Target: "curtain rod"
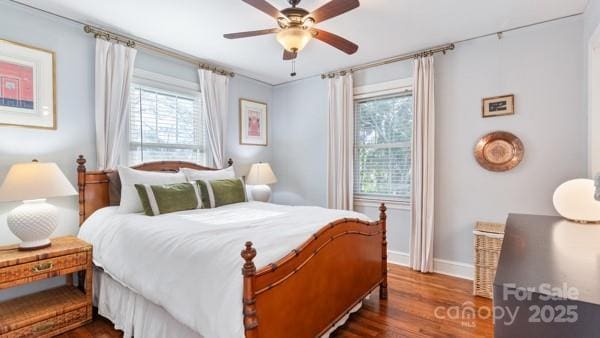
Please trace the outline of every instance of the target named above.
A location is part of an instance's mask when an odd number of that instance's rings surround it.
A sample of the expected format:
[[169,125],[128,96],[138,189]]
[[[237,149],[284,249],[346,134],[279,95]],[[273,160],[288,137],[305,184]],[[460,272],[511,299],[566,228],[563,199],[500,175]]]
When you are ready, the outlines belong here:
[[539,25],[553,22],[578,16],[583,15],[582,11],[581,13],[577,13],[560,17],[550,19],[533,23],[506,29],[501,31],[481,35],[468,38],[454,42],[454,44],[458,44],[478,39],[492,36],[496,36],[501,40],[503,33],[510,32],[527,28]]
[[455,49],[455,45],[452,43],[444,45],[422,50],[389,58],[385,59],[352,67],[353,68],[339,70],[327,73],[321,74],[321,79],[333,78],[337,75],[345,75],[345,74],[366,69],[407,60],[426,55],[433,55],[439,53],[446,54],[447,51]]
[[209,64],[197,58],[179,53],[151,44],[134,39],[120,34],[116,34],[105,30],[94,27],[90,25],[85,25],[83,29],[87,34],[92,34],[97,38],[102,38],[109,41],[113,40],[126,45],[131,48],[138,47],[158,53],[190,63],[198,65],[202,69],[210,70],[219,74],[234,77],[235,73]]
[[332,78],[338,75],[344,75],[350,72],[362,70],[387,64],[408,60],[423,55],[441,53],[445,54],[449,50],[453,50],[456,44],[462,43],[474,40],[491,36],[498,36],[499,39],[502,39],[502,33],[509,32],[531,27],[552,22],[582,15],[584,13],[577,13],[573,14],[551,19],[516,27],[510,28],[502,31],[491,33],[481,35],[457,41],[449,44],[436,47],[394,57],[360,65],[349,68],[321,74],[321,79]]

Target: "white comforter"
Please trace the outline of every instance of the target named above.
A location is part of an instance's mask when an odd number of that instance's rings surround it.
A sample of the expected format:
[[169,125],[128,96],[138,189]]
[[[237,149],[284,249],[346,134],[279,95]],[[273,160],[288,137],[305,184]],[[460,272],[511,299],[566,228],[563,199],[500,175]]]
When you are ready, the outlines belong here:
[[249,202],[225,206],[220,208],[195,210],[151,217],[140,214],[117,214],[114,208],[99,209],[82,226],[79,237],[93,244],[94,263],[102,268],[115,279],[154,303],[161,306],[176,319],[207,338],[244,337],[241,300],[242,296],[242,284],[241,269],[243,262],[240,253],[246,241],[252,241],[258,253],[254,261],[258,269],[277,260],[301,244],[328,222],[344,217],[368,220],[366,216],[353,212],[311,207],[282,206],[258,202]]

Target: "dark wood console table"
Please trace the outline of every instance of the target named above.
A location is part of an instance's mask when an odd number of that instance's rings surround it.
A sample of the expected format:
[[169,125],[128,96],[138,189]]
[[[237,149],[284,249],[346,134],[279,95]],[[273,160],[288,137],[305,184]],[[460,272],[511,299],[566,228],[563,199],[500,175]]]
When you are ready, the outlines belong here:
[[[559,217],[512,214],[508,218],[505,235],[494,284],[495,330],[495,337],[600,337],[600,224],[580,224],[567,221]],[[548,295],[559,296],[549,299]]]

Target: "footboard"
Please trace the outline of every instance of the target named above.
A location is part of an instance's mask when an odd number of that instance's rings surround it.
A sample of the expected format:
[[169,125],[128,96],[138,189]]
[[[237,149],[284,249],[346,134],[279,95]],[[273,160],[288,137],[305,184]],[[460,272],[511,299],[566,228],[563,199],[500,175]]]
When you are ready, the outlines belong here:
[[322,335],[379,285],[381,299],[387,299],[387,251],[386,228],[386,208],[383,203],[380,208],[380,220],[375,222],[367,222],[356,219],[341,219],[325,226],[302,245],[283,258],[257,271],[253,260],[257,253],[250,242],[246,242],[246,247],[241,254],[245,261],[242,271],[244,281],[243,296],[243,307],[245,334],[247,338],[292,337],[314,337]]

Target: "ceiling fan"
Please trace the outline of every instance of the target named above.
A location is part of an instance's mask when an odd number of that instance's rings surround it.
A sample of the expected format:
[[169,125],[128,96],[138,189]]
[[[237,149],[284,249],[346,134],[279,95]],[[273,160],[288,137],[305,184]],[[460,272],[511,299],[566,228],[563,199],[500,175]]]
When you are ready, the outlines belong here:
[[296,58],[298,54],[308,43],[313,38],[320,40],[350,55],[355,53],[358,49],[358,45],[339,36],[313,27],[314,25],[334,17],[338,16],[360,6],[359,0],[333,0],[325,4],[312,12],[309,12],[303,8],[297,7],[301,0],[287,0],[292,7],[284,9],[280,11],[264,0],[241,0],[250,5],[276,19],[278,24],[279,28],[268,29],[228,34],[223,34],[226,39],[235,39],[270,34],[276,34],[277,41],[284,47],[283,60],[292,60]]

